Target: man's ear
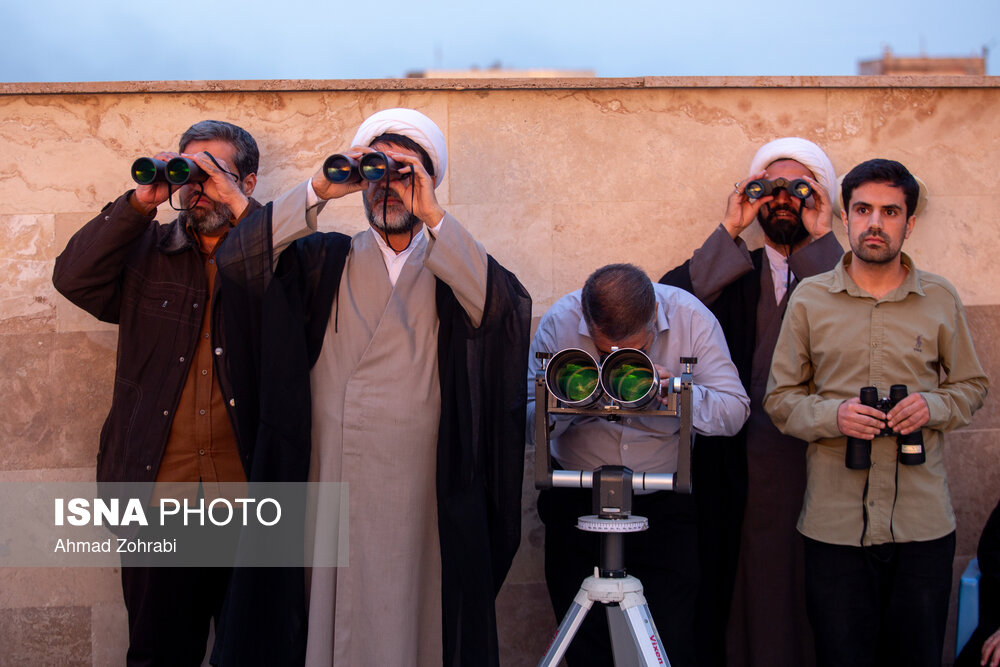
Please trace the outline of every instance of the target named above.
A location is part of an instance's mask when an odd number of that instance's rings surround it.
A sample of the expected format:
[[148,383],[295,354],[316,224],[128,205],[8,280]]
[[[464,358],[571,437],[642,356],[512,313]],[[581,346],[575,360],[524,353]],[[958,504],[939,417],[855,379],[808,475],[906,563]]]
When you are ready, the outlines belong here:
[[254,190],[257,182],[257,177],[255,173],[251,173],[246,176],[242,181],[241,188],[244,194],[249,197]]

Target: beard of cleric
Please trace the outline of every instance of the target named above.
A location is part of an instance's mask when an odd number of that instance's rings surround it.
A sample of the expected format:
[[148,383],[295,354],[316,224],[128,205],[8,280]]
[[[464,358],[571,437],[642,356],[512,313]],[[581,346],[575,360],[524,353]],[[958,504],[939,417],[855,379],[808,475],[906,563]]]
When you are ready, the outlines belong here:
[[[779,204],[772,207],[765,204],[758,213],[758,221],[767,238],[776,245],[793,247],[808,236],[808,232],[802,223],[801,210],[797,211],[791,206],[784,204]],[[780,217],[776,214],[782,211],[787,211],[793,214],[795,218]]]
[[[388,234],[396,234],[409,232],[420,223],[420,219],[405,209],[402,200],[390,191],[386,194],[386,190],[380,188],[371,198],[366,194],[363,198],[363,203],[366,216],[370,224],[377,229]],[[388,207],[384,207],[384,197],[388,197]],[[383,220],[383,212],[385,212],[385,220]]]
[[233,218],[233,213],[227,205],[217,202],[211,202],[213,208],[207,209],[197,207],[180,213],[178,217],[183,225],[190,225],[199,235],[212,235],[229,223]]

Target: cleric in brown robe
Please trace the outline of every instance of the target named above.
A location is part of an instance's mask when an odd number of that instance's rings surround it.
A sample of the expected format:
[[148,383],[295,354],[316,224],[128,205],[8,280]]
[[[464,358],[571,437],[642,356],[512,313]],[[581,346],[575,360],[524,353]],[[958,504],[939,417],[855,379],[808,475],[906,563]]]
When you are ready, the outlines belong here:
[[[665,274],[659,282],[687,289],[709,306],[723,328],[732,357],[751,402],[751,416],[739,434],[731,438],[700,438],[694,450],[693,477],[698,516],[702,574],[698,625],[699,665],[806,667],[814,661],[810,628],[805,613],[801,539],[795,528],[805,489],[805,442],[781,434],[761,407],[774,348],[789,295],[800,280],[831,269],[844,252],[831,230],[837,178],[828,156],[814,143],[794,136],[770,141],[757,151],[746,177],[733,185],[723,221],[687,262]],[[803,200],[786,188],[775,188],[773,193],[753,200],[745,191],[749,181],[763,179],[806,180],[812,193]],[[757,219],[764,233],[764,247],[750,251],[740,235]]]
[[[346,154],[355,159],[380,150],[398,165],[388,181],[332,183],[320,172],[243,223],[219,253],[228,312],[247,329],[242,403],[247,419],[258,424],[252,479],[280,478],[349,483],[349,564],[344,568],[312,568],[304,585],[301,571],[236,570],[217,657],[222,664],[397,665],[498,664],[494,601],[518,545],[524,440],[526,366],[531,304],[526,290],[437,201],[434,191],[444,177],[448,154],[443,134],[429,118],[411,109],[388,109],[365,120]],[[317,213],[326,200],[361,191],[370,227],[352,238],[338,233],[313,233],[283,249],[273,239],[289,237],[288,225],[315,230]],[[338,516],[319,515],[314,521],[335,534]],[[306,587],[304,601],[288,586]],[[303,645],[304,615],[307,609],[308,633]]]

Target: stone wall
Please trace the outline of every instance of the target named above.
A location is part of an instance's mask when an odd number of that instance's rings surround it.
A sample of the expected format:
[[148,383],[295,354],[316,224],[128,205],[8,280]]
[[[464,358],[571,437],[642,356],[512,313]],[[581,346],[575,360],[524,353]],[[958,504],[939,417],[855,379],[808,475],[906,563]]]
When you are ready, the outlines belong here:
[[[98,435],[109,404],[116,347],[116,329],[99,323],[56,294],[50,282],[53,261],[73,232],[129,186],[128,169],[133,158],[176,146],[180,133],[198,119],[215,118],[240,124],[256,136],[262,150],[258,198],[264,202],[311,175],[326,155],[346,147],[361,120],[378,109],[395,106],[417,107],[439,122],[448,139],[449,167],[438,198],[501,262],[516,272],[534,298],[536,320],[555,299],[578,286],[595,267],[620,260],[639,264],[655,277],[687,258],[720,221],[731,184],[743,176],[758,145],[779,136],[800,135],[824,146],[840,174],[870,156],[900,159],[930,186],[930,202],[906,248],[920,267],[947,276],[966,302],[978,351],[991,377],[1000,365],[1000,272],[990,260],[998,230],[994,203],[1000,191],[1000,84],[995,77],[846,77],[842,78],[753,78],[381,81],[180,82],[99,84],[0,84],[0,360],[0,480],[76,480],[92,478]],[[0,578],[0,664],[121,664],[127,639],[117,570],[5,569]],[[969,427],[950,436],[948,466],[958,521],[957,573],[974,552],[979,531],[1000,493],[1000,409],[992,396]],[[541,574],[543,531],[534,512],[534,492],[526,475],[523,544],[499,601],[504,665],[535,664],[554,625]],[[364,225],[358,196],[331,204],[320,217],[322,229],[355,232]]]

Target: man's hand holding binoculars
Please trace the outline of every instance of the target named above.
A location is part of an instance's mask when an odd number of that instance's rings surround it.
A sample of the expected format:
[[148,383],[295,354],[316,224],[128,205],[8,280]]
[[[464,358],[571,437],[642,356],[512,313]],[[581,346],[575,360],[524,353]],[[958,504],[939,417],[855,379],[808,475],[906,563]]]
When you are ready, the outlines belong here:
[[[437,202],[434,190],[435,181],[427,172],[418,156],[390,149],[355,146],[349,150],[330,157],[313,177],[312,184],[317,195],[323,199],[339,198],[351,193],[369,188],[387,188],[401,201],[408,212],[414,215],[429,227],[438,224],[446,212]],[[367,156],[377,157],[371,162]]]
[[808,175],[800,177],[811,185],[814,204],[811,208],[802,200],[801,217],[804,226],[812,240],[817,240],[832,231],[832,224],[833,206],[829,199],[827,192],[818,182]]
[[925,399],[918,393],[913,393],[900,400],[888,413],[862,403],[859,397],[852,397],[839,405],[837,415],[837,425],[840,432],[849,437],[870,440],[879,435],[884,425],[899,434],[907,435],[918,430],[929,421],[929,409]]
[[[767,182],[768,176],[766,169],[734,184],[734,190],[730,193],[724,219],[722,223],[731,237],[735,240],[757,217],[761,207],[774,201],[777,195],[770,192],[755,198],[748,195],[747,188],[749,184],[762,181]],[[789,188],[802,181],[808,183],[810,190],[798,195],[802,223],[811,238],[817,240],[832,230],[832,218],[833,208],[824,188],[809,175],[803,174],[790,185],[782,178],[774,182],[785,184],[782,189]],[[809,206],[806,201],[810,196],[813,200],[813,206]],[[794,199],[789,189],[788,199]],[[783,190],[774,190],[779,193]]]
[[[163,151],[155,155],[153,159],[165,162],[180,157],[193,161],[208,177],[200,183],[199,196],[228,206],[238,220],[247,207],[249,201],[240,184],[234,168],[225,161],[206,152],[192,154]],[[178,187],[195,187],[195,183],[183,186],[171,185],[168,181],[157,179],[148,184],[137,183],[131,202],[136,209],[145,215],[149,215],[161,204],[169,199],[172,191],[176,192]],[[198,200],[190,197],[190,204],[186,203],[189,198],[188,193],[182,193],[185,209],[197,205]]]

